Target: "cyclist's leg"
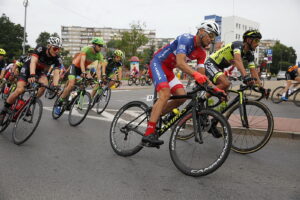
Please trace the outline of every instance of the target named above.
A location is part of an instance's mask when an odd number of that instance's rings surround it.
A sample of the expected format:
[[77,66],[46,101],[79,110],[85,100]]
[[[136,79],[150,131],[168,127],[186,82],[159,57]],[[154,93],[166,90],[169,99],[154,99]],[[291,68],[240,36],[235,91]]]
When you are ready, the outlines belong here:
[[76,80],[76,76],[78,75],[79,71],[80,70],[81,73],[81,71],[78,67],[78,69],[74,66],[76,65],[71,65],[70,70],[70,72],[68,78],[68,82],[60,98],[63,100],[64,99],[69,95],[73,88],[75,84]]
[[163,109],[167,103],[171,95],[171,92],[169,84],[166,76],[162,68],[162,66],[159,60],[154,58],[150,64],[150,68],[154,84],[159,97],[158,99],[153,106],[148,124],[145,134],[143,137],[142,141],[146,143],[159,144],[157,145],[163,144],[163,141],[159,140],[158,141],[157,134],[155,134],[156,124],[161,114]]
[[288,95],[286,95],[289,89],[292,84],[292,80],[293,80],[296,78],[291,76],[293,75],[288,72],[286,72],[286,78],[287,82],[286,80],[286,85],[283,91],[281,99],[285,101],[289,100],[288,99]]
[[[174,95],[186,95],[186,90],[185,92],[184,87],[183,85],[173,73],[173,77],[174,77],[169,83],[171,90],[171,94]],[[186,100],[187,99],[175,99],[170,101],[169,101],[162,111],[162,115],[164,115],[172,111],[172,109],[176,108],[183,104]]]
[[[38,82],[40,83],[47,86],[48,84],[48,80],[45,74],[43,74],[39,77]],[[44,93],[46,88],[44,87],[40,87],[37,94],[37,97],[41,97]]]

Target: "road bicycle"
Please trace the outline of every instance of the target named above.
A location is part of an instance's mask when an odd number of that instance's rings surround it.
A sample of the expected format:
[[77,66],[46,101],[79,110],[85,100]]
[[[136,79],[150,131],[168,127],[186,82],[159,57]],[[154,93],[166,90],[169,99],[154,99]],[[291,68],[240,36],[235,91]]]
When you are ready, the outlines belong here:
[[0,126],[0,132],[2,132],[8,127],[11,122],[14,122],[14,125],[12,135],[12,139],[15,144],[20,145],[27,141],[33,134],[38,126],[42,116],[43,106],[41,100],[37,97],[37,93],[40,87],[44,87],[50,89],[46,86],[40,83],[33,83],[25,88],[25,93],[19,96],[13,105],[9,109],[7,114],[6,114],[2,123]]
[[137,77],[132,75],[131,74],[128,80],[128,85],[131,86],[132,84],[139,85],[140,81],[141,80]]
[[[271,97],[272,102],[277,104],[282,102],[283,100],[281,99],[284,91],[285,86],[280,86],[273,90]],[[288,98],[292,96],[293,96],[293,102],[296,106],[300,106],[300,89],[298,86],[298,88],[291,90],[290,90],[287,92],[287,96]],[[296,83],[296,85],[300,86],[300,83]]]
[[[214,93],[209,88],[198,85],[193,90],[185,95],[179,96],[173,96],[169,99],[189,99],[189,104],[176,115],[164,124],[160,118],[156,128],[159,138],[172,127],[169,143],[169,149],[171,158],[178,170],[187,175],[192,176],[202,176],[210,174],[219,168],[225,161],[230,151],[232,138],[230,126],[224,116],[213,110],[203,106],[205,99],[199,92],[205,90]],[[116,113],[111,125],[110,132],[110,143],[115,153],[123,157],[131,156],[139,152],[145,146],[158,148],[161,146],[144,144],[140,141],[145,132],[152,108],[143,102],[139,101],[134,101],[126,104]],[[180,138],[183,135],[194,135],[185,139]],[[221,134],[221,137],[214,137],[214,132]]]
[[[274,125],[274,121],[272,113],[266,105],[259,101],[263,98],[268,98],[270,91],[257,86],[241,85],[238,90],[229,90],[229,97],[233,97],[233,99],[229,101],[227,105],[218,110],[223,114],[224,114],[231,126],[232,130],[232,150],[238,153],[245,154],[252,153],[257,151],[264,147],[270,139],[273,133]],[[247,95],[243,94],[250,89],[255,91],[261,96],[257,96],[255,100],[249,100]],[[216,104],[209,105],[209,99],[207,106],[210,108],[216,108]],[[220,103],[214,100],[211,102]]]
[[142,86],[146,85],[147,83],[149,86],[152,85],[152,80],[149,76],[148,74],[146,75],[142,75],[140,79],[141,85]]
[[90,81],[94,81],[91,79],[84,78],[77,81],[76,82],[75,86],[68,97],[63,101],[61,107],[61,111],[59,114],[55,113],[55,108],[60,105],[59,104],[61,100],[60,97],[62,93],[58,96],[55,102],[53,107],[52,114],[53,119],[57,119],[67,110],[69,110],[68,120],[70,125],[72,126],[76,126],[82,123],[83,121],[86,117],[89,111],[92,102],[90,92],[86,91],[86,87],[90,85]]

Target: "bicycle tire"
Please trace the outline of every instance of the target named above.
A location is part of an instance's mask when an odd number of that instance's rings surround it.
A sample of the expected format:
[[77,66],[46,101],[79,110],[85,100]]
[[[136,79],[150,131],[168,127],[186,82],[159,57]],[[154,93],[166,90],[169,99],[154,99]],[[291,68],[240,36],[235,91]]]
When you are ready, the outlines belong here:
[[[249,128],[244,128],[241,121],[240,112],[240,104],[236,104],[227,111],[226,116],[228,120],[231,125],[233,139],[232,142],[232,150],[238,153],[242,154],[246,154],[253,153],[259,150],[265,146],[268,142],[273,134],[274,124],[273,116],[271,112],[267,106],[260,102],[256,101],[246,101],[245,104],[249,126]],[[255,111],[254,108],[259,108]],[[250,130],[252,126],[252,130]],[[267,119],[267,121],[264,120]]]
[[280,86],[275,89],[273,91],[271,95],[271,101],[276,104],[281,103],[282,101],[282,99],[281,99],[283,91],[285,87],[281,86]]
[[[180,131],[194,131],[195,124],[191,124],[183,129],[183,125],[186,124],[186,121],[192,119],[192,111],[190,111],[183,116],[177,123],[172,131],[169,143],[170,156],[174,164],[178,170],[187,175],[196,177],[203,176],[210,174],[218,169],[224,163],[228,156],[230,152],[232,139],[230,126],[228,122],[224,116],[216,111],[209,109],[202,109],[197,115],[202,119],[200,124],[195,125],[197,126],[201,126],[202,132],[203,144],[196,142],[195,137],[185,141],[178,140],[177,136]],[[214,137],[209,131],[212,126],[212,120],[218,123],[215,125],[222,134],[222,136],[218,138]],[[195,155],[199,159],[199,163],[195,165],[196,161],[189,158],[190,154],[191,156]],[[181,153],[188,155],[181,156],[179,155]],[[218,145],[219,149],[214,148]],[[182,149],[185,145],[186,149]],[[202,163],[207,162],[207,165]],[[202,152],[202,156],[200,155]]]
[[149,77],[147,81],[146,81],[149,86],[153,85],[152,84],[152,79],[150,78]]
[[297,106],[299,107],[300,105],[300,89],[297,89],[299,90],[294,93],[293,103]]
[[62,109],[59,115],[55,114],[54,109],[55,111],[55,108],[57,105],[62,94],[62,92],[57,98],[55,102],[54,103],[52,111],[52,117],[53,119],[57,119],[61,117],[63,114],[65,110],[65,106],[63,105],[62,104]]
[[[38,126],[42,116],[43,110],[43,105],[40,99],[36,98],[35,100],[31,100],[27,105],[23,107],[19,114],[18,118],[17,118],[13,128],[12,137],[14,144],[20,145],[27,141],[33,134]],[[26,132],[25,128],[26,130],[25,126],[20,127],[20,121],[21,122],[23,122],[23,121],[28,123],[28,119],[26,121],[25,118],[30,117],[32,122],[32,118],[38,113],[37,120],[31,131],[27,132],[28,134],[23,137],[20,136]],[[31,115],[27,116],[28,110],[31,112]],[[35,113],[37,106],[39,107],[37,113]],[[19,127],[21,128],[18,132],[17,128]]]
[[128,78],[128,84],[130,87],[133,83],[133,81],[131,77],[129,80]]
[[139,85],[140,83],[140,79],[138,78],[136,78],[134,82],[135,82],[135,85]]
[[[126,130],[124,125],[131,120],[133,121],[132,124],[137,124],[136,128],[140,128],[137,130],[144,134],[150,115],[149,111],[149,107],[144,103],[140,101],[134,101],[126,104],[122,107],[119,110],[116,114],[111,124],[110,131],[110,143],[112,148],[117,155],[125,157],[134,155],[140,151],[143,147],[141,142],[142,136],[134,131]],[[120,137],[120,143],[119,139]]]
[[141,86],[144,86],[146,83],[146,81],[143,77],[140,82],[141,82]]
[[[96,107],[97,114],[101,114],[106,108],[107,107],[110,100],[111,94],[111,89],[107,87],[105,90],[104,89],[100,95],[97,100]],[[101,103],[103,103],[103,104],[101,107]]]
[[[79,92],[72,102],[70,106],[70,110],[68,120],[70,125],[73,126],[77,126],[83,122],[83,121],[86,117],[89,111],[91,104],[91,96],[89,92],[83,91],[84,94],[82,96]],[[83,114],[84,115],[80,116],[78,121],[74,120],[74,118],[78,118],[76,116],[79,112],[77,111],[76,115],[74,109],[80,110],[84,110]],[[83,105],[86,104],[86,108],[85,109],[79,108],[81,109],[78,109],[80,105]],[[86,103],[84,102],[84,98],[86,95],[88,102]],[[78,104],[79,102],[79,106]]]

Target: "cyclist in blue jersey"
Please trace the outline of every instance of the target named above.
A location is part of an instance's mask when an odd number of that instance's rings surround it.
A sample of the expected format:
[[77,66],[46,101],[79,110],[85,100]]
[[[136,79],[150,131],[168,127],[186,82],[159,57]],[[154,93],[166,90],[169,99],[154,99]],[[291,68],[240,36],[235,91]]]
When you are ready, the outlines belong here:
[[[197,60],[197,65],[203,65],[206,57],[206,52],[204,48],[208,46],[220,33],[219,27],[214,21],[204,21],[198,28],[197,35],[184,34],[177,37],[174,41],[158,50],[151,61],[149,71],[152,78],[159,97],[153,106],[147,128],[142,140],[143,144],[162,145],[163,141],[158,139],[155,128],[156,128],[156,124],[160,116],[166,114],[175,108],[181,105],[185,100],[180,99],[176,100],[168,101],[171,94],[176,95],[185,95],[186,93],[182,84],[173,73],[173,69],[177,67],[189,75],[193,76],[196,81],[201,84],[207,81],[207,77],[192,69],[186,62],[187,58],[191,60]],[[217,92],[222,90],[216,88]]]

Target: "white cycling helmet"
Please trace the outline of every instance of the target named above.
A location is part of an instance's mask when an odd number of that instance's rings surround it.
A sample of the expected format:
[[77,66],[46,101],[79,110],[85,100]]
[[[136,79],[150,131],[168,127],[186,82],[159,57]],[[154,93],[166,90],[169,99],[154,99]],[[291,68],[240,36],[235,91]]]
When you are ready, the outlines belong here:
[[215,34],[217,36],[221,35],[220,34],[220,30],[219,26],[216,22],[212,21],[204,21],[197,27],[198,31],[200,29],[204,29],[207,33],[211,33],[211,32]]
[[49,42],[47,43],[53,46],[61,47],[61,43],[60,38],[56,37],[50,37],[47,42]]

